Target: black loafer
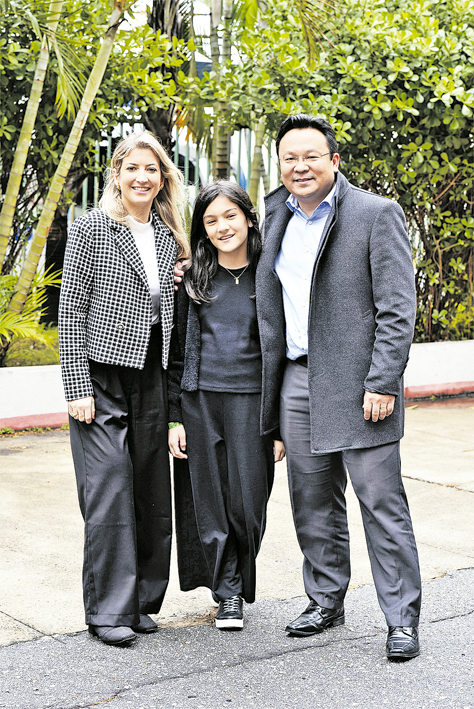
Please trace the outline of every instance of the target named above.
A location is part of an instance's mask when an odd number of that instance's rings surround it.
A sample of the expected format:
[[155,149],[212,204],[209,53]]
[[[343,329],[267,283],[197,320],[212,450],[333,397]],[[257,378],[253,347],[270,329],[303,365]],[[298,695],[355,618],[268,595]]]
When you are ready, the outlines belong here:
[[286,627],[285,631],[292,635],[301,636],[309,636],[323,632],[326,628],[339,626],[345,623],[344,604],[335,609],[329,609],[322,607],[316,602],[312,600],[304,612],[295,620]]
[[123,626],[118,627],[102,626],[97,626],[89,625],[89,633],[99,638],[103,642],[108,645],[123,647],[130,645],[137,637],[131,628]]
[[420,650],[418,634],[418,627],[389,626],[386,644],[386,654],[388,659],[410,659],[416,657],[420,654]]
[[140,614],[139,619],[139,624],[132,626],[132,630],[136,633],[152,633],[158,631],[158,626],[148,615]]

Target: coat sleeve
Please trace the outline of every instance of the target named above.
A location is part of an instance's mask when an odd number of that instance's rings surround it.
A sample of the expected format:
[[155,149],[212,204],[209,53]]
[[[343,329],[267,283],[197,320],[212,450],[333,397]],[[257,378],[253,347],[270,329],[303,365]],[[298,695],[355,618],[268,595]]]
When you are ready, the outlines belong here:
[[61,288],[58,320],[61,369],[66,400],[69,401],[93,395],[94,393],[90,377],[86,343],[86,325],[90,304],[94,274],[94,253],[92,229],[86,214],[76,220],[71,227],[67,242]]
[[181,282],[175,295],[174,312],[174,325],[172,330],[170,348],[169,360],[167,373],[168,387],[168,420],[171,422],[182,422],[181,403],[181,381],[183,376],[184,366],[186,333],[189,301],[186,291]]
[[416,295],[412,252],[403,212],[397,203],[390,200],[383,200],[382,208],[373,225],[370,237],[369,250],[373,300],[375,308],[375,337],[370,368],[364,383],[365,390],[382,394],[397,395],[400,391],[400,384],[407,362],[413,336],[416,312]]

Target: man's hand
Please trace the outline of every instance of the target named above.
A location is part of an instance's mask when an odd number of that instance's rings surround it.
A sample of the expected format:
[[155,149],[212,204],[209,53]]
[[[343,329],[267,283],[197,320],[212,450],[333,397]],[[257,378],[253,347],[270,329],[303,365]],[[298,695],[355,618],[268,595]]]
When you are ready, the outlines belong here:
[[186,435],[185,430],[183,425],[182,425],[169,429],[169,433],[168,437],[170,454],[177,458],[186,459],[187,455],[183,452],[186,450]]
[[285,456],[285,447],[282,441],[278,440],[274,440],[273,442],[274,452],[274,461],[275,463],[281,461]]
[[68,410],[70,415],[76,420],[90,424],[95,417],[95,405],[94,398],[91,396],[68,402]]
[[363,407],[365,420],[371,420],[375,422],[384,419],[392,414],[394,407],[395,397],[391,395],[384,395],[366,391],[364,395],[364,400]]
[[184,275],[184,272],[183,267],[187,264],[188,260],[185,260],[181,261],[177,261],[175,265],[174,272],[174,280],[175,284],[174,289],[176,290],[178,289],[177,284],[181,282]]

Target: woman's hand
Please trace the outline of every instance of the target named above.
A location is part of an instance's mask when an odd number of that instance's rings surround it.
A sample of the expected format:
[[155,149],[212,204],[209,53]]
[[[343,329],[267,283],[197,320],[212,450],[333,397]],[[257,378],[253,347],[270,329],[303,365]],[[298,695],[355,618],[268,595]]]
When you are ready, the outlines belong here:
[[95,417],[95,405],[94,398],[91,396],[68,402],[68,410],[70,415],[76,420],[90,424]]
[[282,441],[278,440],[274,440],[273,442],[274,450],[274,462],[278,462],[282,460],[285,456],[285,447]]
[[187,455],[183,452],[186,450],[186,435],[185,430],[183,425],[179,425],[181,426],[176,426],[170,429],[168,438],[169,444],[169,448],[170,452],[173,456],[177,458],[186,459]]

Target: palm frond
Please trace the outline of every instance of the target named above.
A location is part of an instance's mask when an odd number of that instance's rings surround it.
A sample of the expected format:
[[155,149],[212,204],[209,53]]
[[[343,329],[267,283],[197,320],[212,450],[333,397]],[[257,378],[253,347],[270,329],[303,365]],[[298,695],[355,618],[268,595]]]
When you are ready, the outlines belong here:
[[296,11],[299,17],[304,38],[307,45],[310,59],[314,58],[318,51],[318,47],[321,47],[324,40],[332,46],[330,35],[336,36],[337,28],[333,21],[337,4],[337,0],[293,0]]
[[253,28],[256,24],[259,18],[259,14],[264,16],[264,9],[261,0],[242,0],[236,4],[234,11],[235,19],[239,21],[244,28]]
[[38,272],[35,276],[32,286],[34,288],[45,288],[51,286],[59,286],[61,283],[62,271],[60,270],[53,271],[51,266],[45,270]]
[[10,343],[13,337],[22,338],[33,338],[44,344],[48,345],[48,339],[43,332],[43,326],[39,324],[36,319],[32,319],[25,313],[18,314],[11,311],[6,311],[0,315],[0,339]]
[[[46,303],[47,297],[46,288],[52,286],[59,286],[61,282],[61,271],[54,271],[50,269],[36,274],[30,291],[27,297],[24,308],[21,314],[6,310],[0,311],[0,341],[11,342],[12,338],[32,338],[46,345],[51,346],[50,338],[44,329],[44,325],[39,322],[46,310]],[[12,275],[0,277],[0,294],[4,293],[9,301],[8,294],[14,291],[15,284],[18,278]]]
[[68,118],[72,118],[80,104],[80,99],[86,83],[85,70],[84,64],[71,42],[71,38],[61,34],[61,21],[67,22],[69,16],[67,9],[63,9],[60,16],[60,25],[57,31],[52,30],[50,24],[51,20],[57,18],[58,13],[50,11],[50,2],[46,0],[0,0],[0,14],[9,26],[11,17],[11,23],[29,23],[34,34],[40,43],[44,40],[47,41],[49,50],[55,55],[57,62],[57,89],[56,104],[60,119],[67,112]]
[[78,56],[62,38],[56,34],[49,38],[53,50],[58,64],[56,103],[59,118],[63,117],[67,110],[68,119],[73,118],[80,104],[81,98],[86,82],[83,63]]

